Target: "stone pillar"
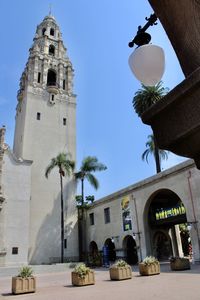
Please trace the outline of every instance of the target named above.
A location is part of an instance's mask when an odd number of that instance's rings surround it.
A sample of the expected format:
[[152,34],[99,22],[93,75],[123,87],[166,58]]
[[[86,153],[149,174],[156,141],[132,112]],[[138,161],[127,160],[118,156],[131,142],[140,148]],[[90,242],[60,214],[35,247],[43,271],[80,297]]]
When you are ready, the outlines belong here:
[[43,62],[43,66],[42,77],[42,84],[46,86],[47,80],[48,65],[47,59],[45,58]]
[[70,96],[73,92],[73,70],[71,66],[68,66],[67,69],[67,91]]
[[63,86],[63,75],[64,67],[62,63],[59,63],[58,70],[58,77],[57,82],[58,80],[59,88],[61,88],[62,90]]
[[33,83],[37,83],[38,79],[38,58],[36,55],[34,61],[33,77]]
[[182,257],[183,256],[183,252],[181,239],[180,234],[179,225],[177,225],[173,226],[170,230],[169,233],[171,237],[172,245],[173,254],[174,256],[178,256]]
[[183,251],[181,238],[180,233],[179,225],[175,225],[174,228],[175,228],[175,232],[177,244],[178,252],[178,256],[182,257],[184,256]]
[[169,234],[171,238],[172,246],[173,256],[178,256],[178,247],[176,237],[175,227],[174,225],[171,229],[170,227]]

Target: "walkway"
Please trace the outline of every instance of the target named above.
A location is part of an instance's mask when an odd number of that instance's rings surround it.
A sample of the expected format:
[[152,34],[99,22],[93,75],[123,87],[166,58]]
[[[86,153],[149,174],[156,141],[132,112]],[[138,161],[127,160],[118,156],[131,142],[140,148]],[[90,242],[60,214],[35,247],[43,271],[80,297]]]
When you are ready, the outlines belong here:
[[125,299],[142,300],[194,300],[200,300],[200,265],[192,265],[191,270],[175,272],[170,271],[168,263],[161,266],[161,274],[159,275],[145,277],[139,275],[137,267],[133,267],[133,279],[122,281],[110,281],[108,269],[103,268],[95,269],[96,284],[92,286],[78,287],[73,287],[71,284],[71,272],[70,268],[65,271],[37,274],[37,289],[36,293],[31,294],[17,295],[15,296],[11,294],[11,276],[4,277],[0,277],[0,299],[21,300],[65,300],[112,300],[110,299],[119,300]]

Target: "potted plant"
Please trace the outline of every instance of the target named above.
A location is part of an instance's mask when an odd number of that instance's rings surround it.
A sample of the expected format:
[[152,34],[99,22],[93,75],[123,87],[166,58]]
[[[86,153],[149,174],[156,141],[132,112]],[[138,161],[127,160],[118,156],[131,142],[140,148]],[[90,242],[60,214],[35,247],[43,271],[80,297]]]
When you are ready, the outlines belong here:
[[186,270],[190,269],[190,262],[188,258],[182,257],[171,257],[170,260],[170,264],[171,270],[177,271],[175,270]]
[[83,263],[79,263],[81,264],[76,265],[74,269],[71,274],[72,284],[73,285],[78,286],[91,285],[95,284],[95,282],[94,271],[92,270]]
[[96,252],[92,254],[89,254],[89,262],[90,266],[95,267],[101,267],[102,265],[102,257],[100,253],[101,252]]
[[119,260],[109,268],[110,278],[112,280],[118,280],[131,279],[132,277],[132,270],[130,266],[123,260],[121,259]]
[[24,266],[19,270],[19,274],[17,276],[13,277],[12,278],[12,293],[14,294],[18,294],[35,292],[36,290],[36,278],[31,274],[33,274],[33,270],[28,266]]
[[139,264],[139,271],[141,275],[146,275],[144,276],[160,274],[160,264],[158,260],[154,257],[152,256],[148,256],[140,263]]

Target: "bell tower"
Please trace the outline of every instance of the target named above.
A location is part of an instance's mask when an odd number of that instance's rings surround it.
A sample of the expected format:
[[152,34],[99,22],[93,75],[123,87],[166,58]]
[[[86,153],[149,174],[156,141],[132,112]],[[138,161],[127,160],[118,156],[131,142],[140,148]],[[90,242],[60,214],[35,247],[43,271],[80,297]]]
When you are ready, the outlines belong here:
[[[31,176],[30,223],[30,235],[29,262],[33,263],[46,263],[59,261],[60,253],[60,196],[59,175],[57,169],[53,170],[48,180],[45,177],[45,170],[51,159],[56,156],[61,152],[69,152],[74,161],[76,157],[76,96],[73,92],[73,77],[74,71],[71,63],[66,53],[66,49],[63,43],[62,35],[54,17],[48,14],[37,28],[33,43],[29,51],[29,57],[24,71],[20,80],[20,88],[17,96],[18,102],[16,110],[16,120],[14,142],[14,152],[17,157],[33,161]],[[65,257],[72,259],[72,256],[76,256],[77,243],[76,220],[76,210],[74,198],[75,190],[75,184],[72,178],[66,178],[64,191],[65,207]]]

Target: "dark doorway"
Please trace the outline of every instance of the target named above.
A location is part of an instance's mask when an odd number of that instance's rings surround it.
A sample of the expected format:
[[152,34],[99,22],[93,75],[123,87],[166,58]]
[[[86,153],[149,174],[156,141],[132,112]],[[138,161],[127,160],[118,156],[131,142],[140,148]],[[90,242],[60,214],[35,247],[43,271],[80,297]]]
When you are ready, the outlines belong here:
[[159,231],[157,232],[156,232],[154,236],[153,241],[155,252],[155,256],[160,260],[165,260],[169,259],[170,256],[172,256],[172,250],[171,241],[170,237],[166,233]]
[[131,265],[136,264],[137,264],[138,260],[137,250],[137,246],[135,241],[131,235],[129,235],[125,237],[124,242],[124,247],[126,259],[127,263]]
[[105,241],[105,245],[109,246],[108,247],[108,251],[109,261],[115,262],[114,261],[116,260],[116,256],[115,245],[113,241],[111,241],[113,240],[109,238]]

